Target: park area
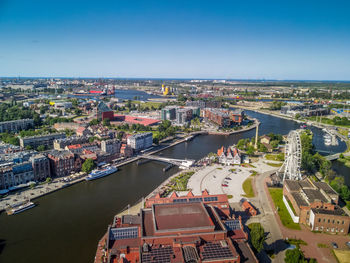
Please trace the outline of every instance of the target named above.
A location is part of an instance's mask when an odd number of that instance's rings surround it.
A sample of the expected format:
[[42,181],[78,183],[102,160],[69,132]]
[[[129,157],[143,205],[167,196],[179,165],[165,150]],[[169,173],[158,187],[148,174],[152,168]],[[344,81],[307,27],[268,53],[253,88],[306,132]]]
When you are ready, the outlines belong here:
[[275,208],[278,210],[278,214],[283,225],[288,228],[292,229],[299,230],[301,229],[299,224],[298,223],[294,223],[282,199],[283,197],[283,192],[282,188],[269,188],[269,192],[274,204]]

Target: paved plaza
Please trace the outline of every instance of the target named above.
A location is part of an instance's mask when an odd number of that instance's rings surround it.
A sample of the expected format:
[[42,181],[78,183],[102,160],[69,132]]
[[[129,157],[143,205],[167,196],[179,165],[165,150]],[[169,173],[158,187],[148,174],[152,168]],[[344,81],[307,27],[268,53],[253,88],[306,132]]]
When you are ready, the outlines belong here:
[[245,194],[242,185],[245,180],[251,175],[251,171],[255,171],[259,173],[263,173],[277,169],[264,163],[263,160],[258,160],[260,161],[253,163],[254,167],[243,167],[238,165],[232,166],[227,166],[216,164],[210,166],[204,167],[196,172],[189,180],[187,187],[192,190],[194,195],[200,195],[203,190],[207,189],[210,194],[222,194],[233,195],[229,202],[239,202],[243,198]]

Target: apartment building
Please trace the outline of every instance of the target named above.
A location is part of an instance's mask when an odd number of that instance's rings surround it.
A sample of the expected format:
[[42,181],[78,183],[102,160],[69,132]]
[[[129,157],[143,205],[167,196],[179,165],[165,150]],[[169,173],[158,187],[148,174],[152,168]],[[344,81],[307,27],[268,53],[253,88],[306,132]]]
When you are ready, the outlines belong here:
[[17,132],[21,130],[24,130],[35,127],[34,126],[34,120],[32,119],[19,119],[21,120],[16,120],[0,122],[0,133],[7,132]]
[[55,134],[51,134],[35,136],[20,138],[20,146],[23,147],[30,146],[34,149],[36,149],[38,146],[43,145],[47,148],[52,148],[54,140],[59,139],[66,138],[66,137],[65,133],[53,133]]
[[139,151],[151,147],[153,143],[153,134],[150,132],[146,132],[148,133],[142,133],[130,136],[127,139],[127,145],[128,145],[135,151]]

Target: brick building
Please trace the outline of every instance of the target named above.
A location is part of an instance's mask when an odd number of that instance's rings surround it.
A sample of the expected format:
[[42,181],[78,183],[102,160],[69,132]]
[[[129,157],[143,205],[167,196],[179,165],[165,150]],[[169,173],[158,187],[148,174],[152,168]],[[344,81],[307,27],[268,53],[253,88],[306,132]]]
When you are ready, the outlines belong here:
[[235,109],[237,110],[230,110],[229,113],[231,121],[235,124],[241,125],[242,121],[243,123],[244,115],[244,111],[240,109]]
[[158,194],[154,196],[147,199],[145,205],[146,208],[150,208],[154,204],[180,203],[185,203],[202,202],[207,205],[212,205],[212,206],[220,209],[220,213],[224,213],[226,216],[230,216],[230,208],[228,204],[228,199],[226,194],[210,195],[207,190],[202,192],[202,195],[196,196],[190,191],[184,196],[178,196],[176,192],[174,192],[168,197],[162,197]]
[[97,116],[97,118],[99,121],[103,121],[105,119],[109,119],[111,121],[115,120],[114,119],[114,114],[113,110],[110,109],[104,102],[100,102],[97,106],[96,112]]
[[206,108],[202,110],[202,116],[208,121],[210,121],[216,124],[221,127],[227,127],[231,125],[231,121],[230,116],[227,110],[223,110],[214,108]]
[[67,176],[71,174],[71,172],[74,172],[76,167],[75,166],[75,158],[74,154],[70,151],[66,150],[60,151],[56,150],[52,150],[48,155],[48,156],[50,163],[51,170],[54,177],[58,177]]
[[248,262],[258,262],[246,241],[248,235],[244,232],[242,223],[240,218],[233,218],[221,216],[216,212],[219,210],[212,205],[201,202],[172,202],[174,203],[153,204],[148,208],[141,209],[139,214],[135,215],[127,215],[115,218],[112,225],[109,226],[107,232],[99,243],[99,247],[95,258],[95,262],[104,262],[108,263],[121,262],[130,262],[134,263],[139,262],[149,263],[154,262],[198,262],[215,263],[213,262],[232,263],[240,262],[243,258]]
[[314,182],[309,179],[305,179],[301,181],[287,180],[284,181],[283,192],[283,200],[294,222],[298,222],[309,226],[312,230],[332,233],[347,234],[349,230],[350,221],[350,217],[338,206],[339,196],[327,183],[321,182]]

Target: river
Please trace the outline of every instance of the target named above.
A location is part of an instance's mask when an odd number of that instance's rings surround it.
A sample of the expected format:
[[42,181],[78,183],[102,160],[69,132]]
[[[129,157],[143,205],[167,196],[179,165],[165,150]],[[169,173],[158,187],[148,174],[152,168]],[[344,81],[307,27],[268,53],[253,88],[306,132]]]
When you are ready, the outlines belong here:
[[[58,263],[67,262],[81,263],[92,262],[98,241],[106,230],[114,215],[129,204],[133,204],[149,193],[168,177],[177,172],[177,168],[173,168],[164,174],[161,169],[167,165],[156,162],[150,162],[139,166],[134,163],[124,166],[115,174],[95,181],[83,182],[36,200],[38,206],[30,210],[14,216],[7,216],[4,212],[0,216],[0,262],[5,263],[22,262],[49,263]],[[177,158],[199,159],[210,152],[215,152],[219,147],[231,145],[242,138],[249,138],[255,136],[255,130],[227,136],[219,136],[213,135],[199,136],[188,142],[176,145],[161,152],[162,155]],[[299,124],[292,121],[250,111],[247,111],[248,115],[259,119],[261,123],[259,130],[260,135],[272,132],[276,133],[287,134],[290,130],[299,128]],[[342,141],[338,146],[328,147],[323,144],[322,138],[323,132],[317,128],[312,128],[314,135],[314,142],[318,150],[336,152],[344,151],[347,146]]]

